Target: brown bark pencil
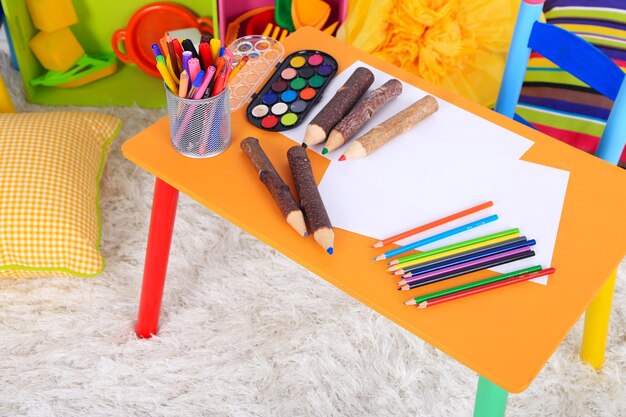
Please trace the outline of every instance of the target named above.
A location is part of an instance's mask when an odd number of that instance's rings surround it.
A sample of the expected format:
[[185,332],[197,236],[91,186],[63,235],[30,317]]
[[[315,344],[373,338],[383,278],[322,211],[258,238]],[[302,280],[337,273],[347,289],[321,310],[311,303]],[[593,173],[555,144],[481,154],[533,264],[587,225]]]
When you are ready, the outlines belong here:
[[306,149],[300,146],[294,146],[288,150],[287,156],[294,180],[300,204],[304,212],[306,220],[313,235],[316,242],[332,255],[334,250],[334,232],[329,218],[314,178],[310,160],[308,157]]
[[303,213],[293,197],[289,188],[284,182],[277,172],[269,159],[260,146],[259,142],[256,138],[248,137],[242,141],[240,146],[252,163],[256,170],[260,180],[268,190],[288,223],[302,236],[307,236],[307,231]]
[[324,142],[330,132],[343,118],[352,108],[372,84],[374,80],[374,75],[369,69],[362,67],[358,67],[341,88],[338,89],[335,95],[315,117],[311,121],[307,127],[302,145],[306,146],[314,145]]
[[397,136],[405,132],[424,119],[438,110],[438,104],[435,98],[429,95],[424,97],[405,109],[375,127],[352,143],[345,152],[339,159],[341,161],[348,159],[354,159],[364,157],[370,154]]
[[331,131],[328,137],[325,147],[321,153],[324,154],[338,148],[353,137],[356,132],[381,108],[389,101],[401,94],[402,90],[402,83],[396,79],[391,79],[378,88],[373,91],[362,101],[355,106]]

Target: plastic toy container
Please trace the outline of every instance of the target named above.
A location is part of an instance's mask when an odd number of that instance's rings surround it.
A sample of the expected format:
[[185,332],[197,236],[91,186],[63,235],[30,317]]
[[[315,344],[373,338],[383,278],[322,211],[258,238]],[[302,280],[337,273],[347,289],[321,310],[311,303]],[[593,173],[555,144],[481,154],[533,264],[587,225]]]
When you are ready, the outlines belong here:
[[[142,72],[136,65],[120,63],[119,68],[114,74],[83,86],[72,88],[60,88],[29,85],[31,80],[44,74],[46,70],[37,59],[28,46],[28,42],[38,31],[31,20],[25,1],[0,0],[4,10],[5,16],[14,46],[15,54],[25,86],[26,97],[31,102],[48,105],[104,106],[115,105],[137,105],[145,107],[164,107],[166,102],[163,92],[162,80],[152,77]],[[80,44],[87,54],[95,54],[112,51],[111,42],[112,35],[116,30],[125,28],[134,13],[143,6],[154,2],[142,0],[110,1],[91,0],[73,1],[79,23],[71,26],[71,30]],[[215,28],[217,17],[215,0],[185,0],[184,5],[196,15],[213,18]]]

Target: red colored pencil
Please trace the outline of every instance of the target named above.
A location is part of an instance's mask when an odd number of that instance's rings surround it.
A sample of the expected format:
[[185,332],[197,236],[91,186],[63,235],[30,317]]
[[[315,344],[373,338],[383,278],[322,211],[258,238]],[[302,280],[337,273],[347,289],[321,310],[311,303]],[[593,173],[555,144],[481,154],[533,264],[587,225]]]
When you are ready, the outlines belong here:
[[421,309],[462,298],[472,295],[492,290],[536,278],[543,276],[550,275],[555,272],[555,268],[547,268],[547,269],[524,275],[515,277],[474,288],[464,291],[459,292],[428,300],[420,303],[417,307]]
[[392,243],[402,239],[433,228],[477,212],[494,205],[492,201],[487,202],[478,205],[442,218],[423,225],[377,242],[371,247],[375,248],[379,248],[390,243]]

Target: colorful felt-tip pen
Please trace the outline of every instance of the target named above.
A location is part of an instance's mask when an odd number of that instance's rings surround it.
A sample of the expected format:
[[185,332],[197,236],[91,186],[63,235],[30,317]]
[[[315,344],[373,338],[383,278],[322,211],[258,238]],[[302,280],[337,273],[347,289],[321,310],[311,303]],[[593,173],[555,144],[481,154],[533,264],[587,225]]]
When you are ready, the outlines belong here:
[[194,78],[192,86],[187,95],[188,98],[193,98],[196,92],[200,86],[202,82],[204,75],[204,70],[200,70],[195,78]]
[[189,64],[189,60],[192,59],[193,56],[191,52],[189,51],[184,51],[182,54],[182,60],[183,70],[187,71],[188,74],[190,74]]
[[174,94],[178,95],[178,89],[175,83],[166,67],[164,57],[161,55],[157,57],[157,63],[156,65],[158,70],[167,86]]
[[158,45],[159,44],[153,43],[152,46],[152,50],[155,56],[155,58],[159,56],[159,55],[163,55]]
[[207,69],[206,73],[205,73],[201,83],[197,89],[193,96],[193,99],[201,99],[203,96],[207,88],[215,73],[216,68],[213,66],[209,66]]

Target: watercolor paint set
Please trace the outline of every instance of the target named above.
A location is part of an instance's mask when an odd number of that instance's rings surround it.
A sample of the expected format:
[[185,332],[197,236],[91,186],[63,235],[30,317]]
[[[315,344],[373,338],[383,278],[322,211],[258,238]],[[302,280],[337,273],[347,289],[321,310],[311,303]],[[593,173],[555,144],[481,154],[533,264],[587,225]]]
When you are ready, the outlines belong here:
[[335,59],[326,53],[314,50],[302,50],[289,55],[282,63],[256,96],[252,100],[247,109],[248,120],[254,125],[262,129],[270,131],[284,131],[298,126],[306,116],[311,109],[320,99],[325,89],[338,70],[338,65]]

